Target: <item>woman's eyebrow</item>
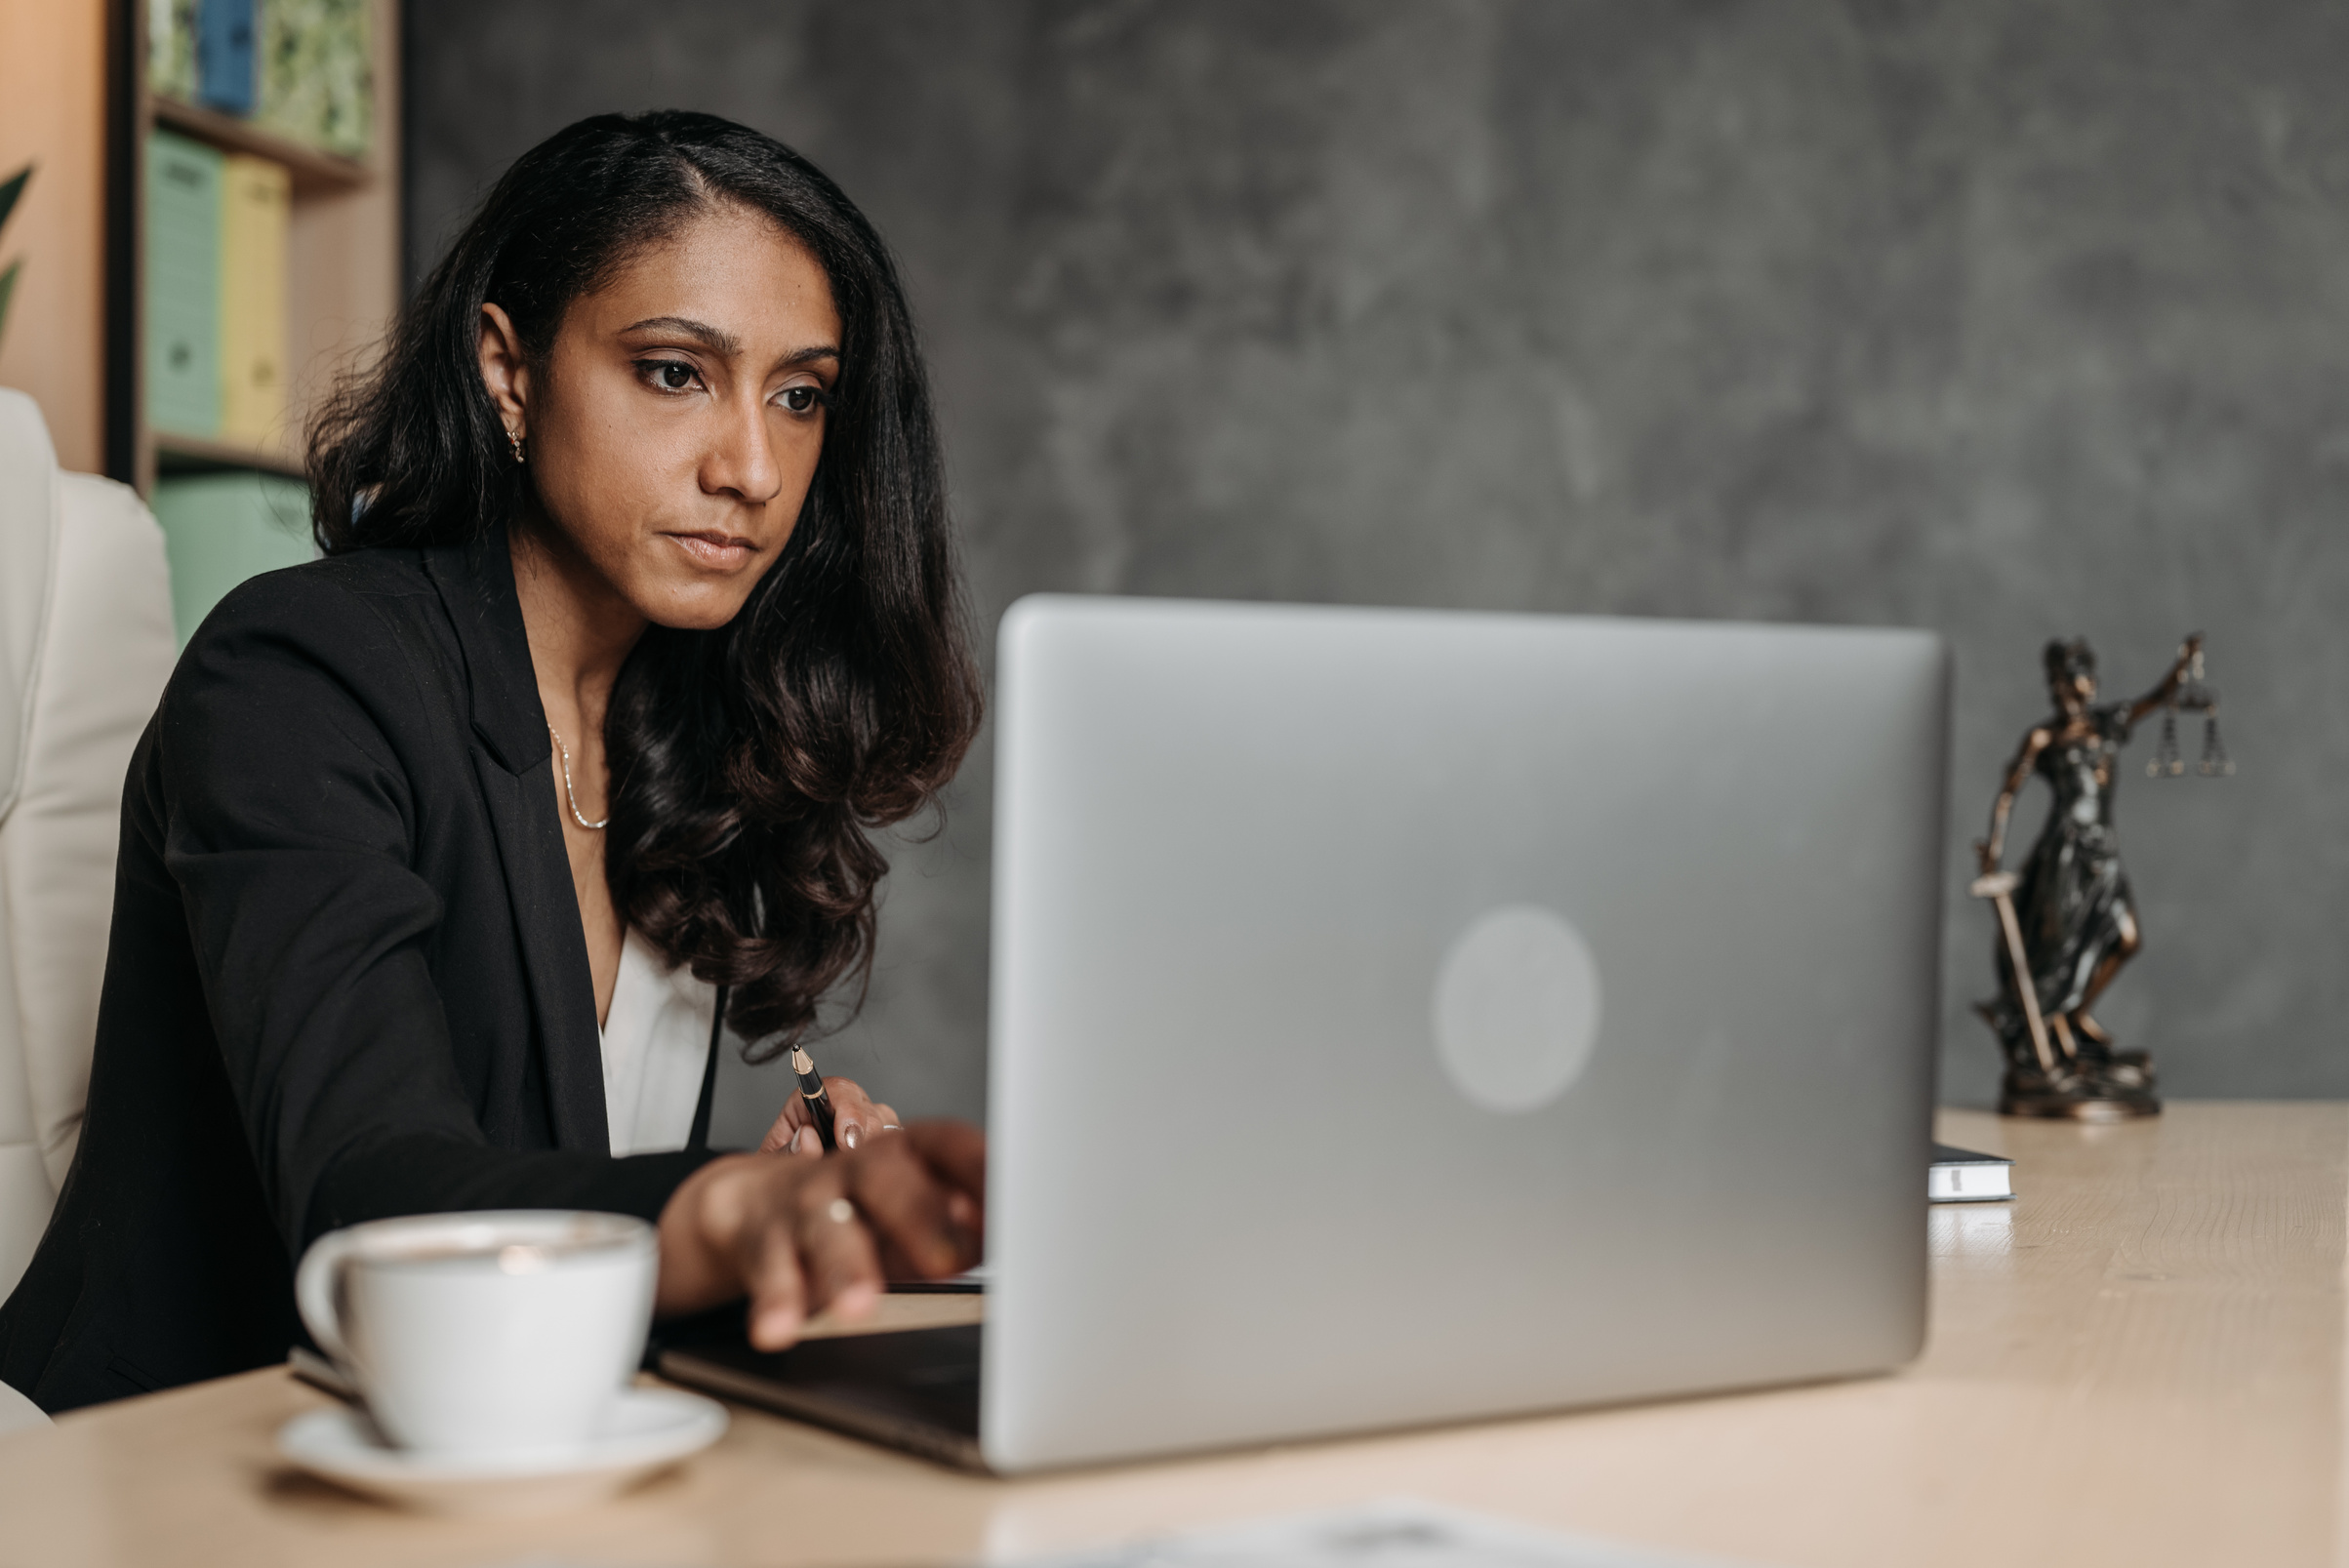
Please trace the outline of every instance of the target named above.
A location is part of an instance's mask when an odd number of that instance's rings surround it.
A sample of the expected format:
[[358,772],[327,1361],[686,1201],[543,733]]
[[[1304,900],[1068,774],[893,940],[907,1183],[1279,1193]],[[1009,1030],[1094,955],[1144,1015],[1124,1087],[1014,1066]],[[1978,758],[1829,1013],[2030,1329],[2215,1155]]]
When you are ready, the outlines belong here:
[[[668,331],[692,338],[716,353],[730,357],[739,355],[742,350],[741,341],[734,335],[714,326],[679,316],[660,316],[640,320],[622,330],[624,334],[644,331]],[[789,367],[797,367],[823,359],[839,360],[842,356],[835,345],[818,344],[800,348],[784,357],[780,364]]]
[[674,332],[693,339],[721,355],[733,356],[741,352],[741,342],[734,335],[714,326],[678,316],[659,316],[641,320],[624,329],[624,333],[656,330]]

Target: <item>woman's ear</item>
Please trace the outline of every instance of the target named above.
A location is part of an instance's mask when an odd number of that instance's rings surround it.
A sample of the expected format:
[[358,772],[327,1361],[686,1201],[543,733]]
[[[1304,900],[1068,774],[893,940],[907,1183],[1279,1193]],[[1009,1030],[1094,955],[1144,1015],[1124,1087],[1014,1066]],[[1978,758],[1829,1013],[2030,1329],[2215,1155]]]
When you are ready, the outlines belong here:
[[504,308],[493,302],[482,303],[477,354],[483,382],[507,430],[509,439],[519,440],[527,436],[528,371],[518,334]]

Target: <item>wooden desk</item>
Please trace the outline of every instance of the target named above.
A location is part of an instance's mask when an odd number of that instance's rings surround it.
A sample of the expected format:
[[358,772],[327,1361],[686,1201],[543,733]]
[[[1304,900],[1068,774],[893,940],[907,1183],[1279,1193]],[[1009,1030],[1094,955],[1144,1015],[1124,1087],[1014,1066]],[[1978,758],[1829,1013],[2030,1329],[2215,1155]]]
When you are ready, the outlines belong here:
[[[493,1523],[446,1522],[395,1513],[299,1477],[273,1457],[274,1430],[322,1397],[274,1370],[103,1407],[0,1443],[0,1565],[504,1563],[533,1557],[600,1564],[948,1562],[1095,1544],[1175,1527],[1323,1507],[1403,1492],[1586,1533],[1771,1564],[2329,1565],[2340,1548],[2345,1236],[2349,1236],[2349,1106],[2179,1105],[2155,1124],[2087,1130],[1945,1113],[1944,1139],[2018,1157],[2019,1203],[1934,1211],[1934,1326],[1927,1354],[1902,1374],[1856,1382],[1007,1482],[971,1478],[746,1410],[721,1445],[628,1498],[568,1517]],[[899,1298],[898,1311],[934,1314],[968,1308],[937,1298]]]

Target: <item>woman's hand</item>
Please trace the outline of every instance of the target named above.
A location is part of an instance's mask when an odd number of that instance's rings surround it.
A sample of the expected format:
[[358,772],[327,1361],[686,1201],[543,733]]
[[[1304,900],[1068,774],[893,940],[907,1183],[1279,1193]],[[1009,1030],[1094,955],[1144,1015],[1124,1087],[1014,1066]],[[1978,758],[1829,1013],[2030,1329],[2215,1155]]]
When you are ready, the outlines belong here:
[[[853,1080],[842,1077],[825,1078],[826,1096],[833,1106],[835,1139],[842,1149],[855,1149],[886,1130],[895,1131],[901,1120],[892,1106],[873,1102],[864,1089]],[[760,1151],[821,1155],[823,1147],[804,1099],[795,1089],[760,1146]]]
[[887,1277],[937,1278],[958,1273],[979,1262],[983,1244],[985,1139],[978,1129],[961,1122],[933,1119],[827,1159],[804,1159],[768,1152],[722,1157],[703,1167],[674,1191],[659,1220],[660,1266],[655,1310],[663,1316],[697,1311],[748,1295],[749,1339],[758,1349],[780,1349],[793,1341],[808,1315],[828,1307],[852,1320],[872,1312]]

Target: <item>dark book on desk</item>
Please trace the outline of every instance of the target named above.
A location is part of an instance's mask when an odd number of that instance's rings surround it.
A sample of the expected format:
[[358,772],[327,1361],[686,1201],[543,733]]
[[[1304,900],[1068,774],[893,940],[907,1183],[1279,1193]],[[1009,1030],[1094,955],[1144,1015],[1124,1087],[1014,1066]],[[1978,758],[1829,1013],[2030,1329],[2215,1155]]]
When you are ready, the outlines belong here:
[[808,1339],[780,1351],[758,1351],[748,1344],[740,1306],[663,1325],[656,1333],[650,1364],[671,1381],[966,1468],[986,1469],[979,1439],[983,1327],[975,1323]]
[[1935,1143],[1932,1148],[1932,1160],[1928,1175],[1928,1201],[1933,1202],[1971,1202],[2007,1200],[2014,1196],[2011,1159]]

